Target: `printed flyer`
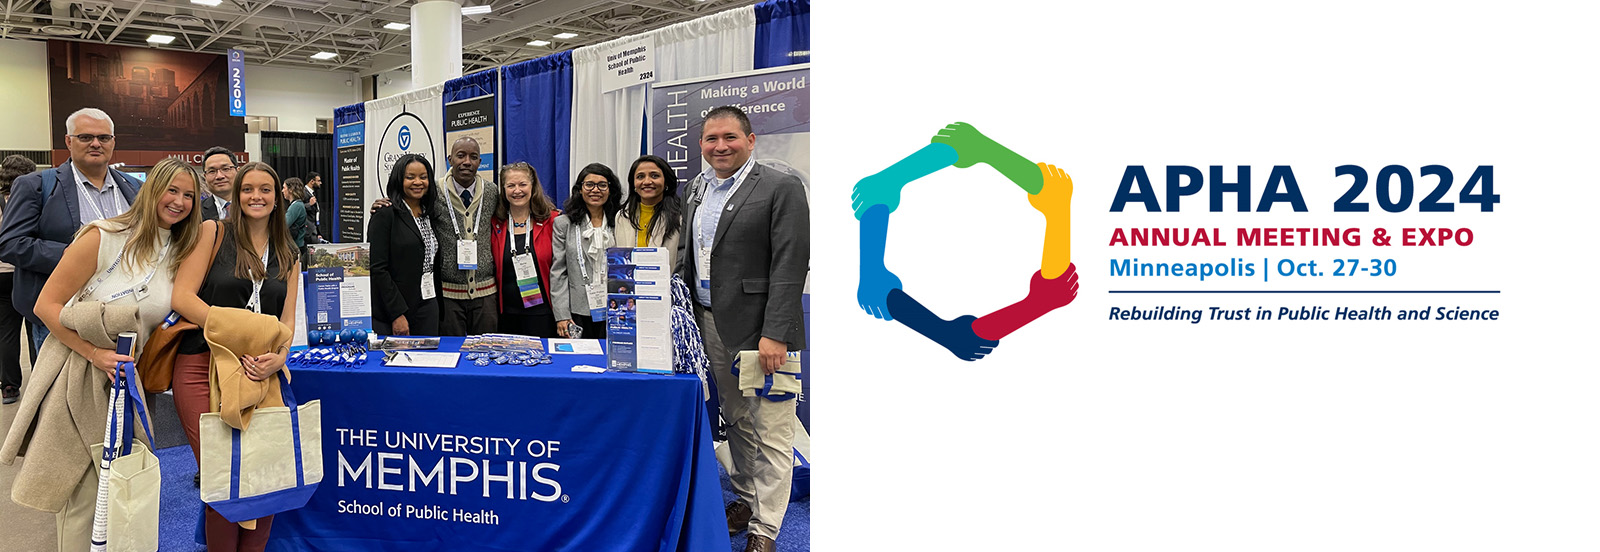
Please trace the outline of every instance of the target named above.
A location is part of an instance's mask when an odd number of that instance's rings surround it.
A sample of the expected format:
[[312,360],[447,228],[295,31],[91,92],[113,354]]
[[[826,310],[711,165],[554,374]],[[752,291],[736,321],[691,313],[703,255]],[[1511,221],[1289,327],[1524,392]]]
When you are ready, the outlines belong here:
[[667,266],[667,251],[657,248],[608,248],[607,253],[608,267],[607,328],[608,359],[611,370],[668,374],[673,373],[671,323],[671,267]]
[[347,329],[372,330],[371,322],[370,249],[366,243],[311,244],[312,258],[304,274],[304,298],[307,325],[301,333],[317,330],[341,331]]

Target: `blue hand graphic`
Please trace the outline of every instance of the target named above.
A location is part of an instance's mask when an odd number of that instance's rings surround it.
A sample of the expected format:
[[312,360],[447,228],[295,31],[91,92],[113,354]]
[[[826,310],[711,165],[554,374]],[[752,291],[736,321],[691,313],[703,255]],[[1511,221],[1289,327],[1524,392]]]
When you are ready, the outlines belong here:
[[902,188],[908,183],[950,166],[957,161],[958,156],[954,148],[945,144],[929,144],[880,172],[864,178],[855,185],[852,194],[852,203],[855,215],[859,220],[870,207],[877,205],[885,205],[890,213],[897,209]]
[[883,320],[894,320],[887,306],[887,299],[889,292],[902,286],[900,279],[885,267],[884,258],[890,207],[883,205],[873,205],[861,217],[861,230],[860,277],[858,287],[858,305],[870,315]]
[[949,321],[943,320],[908,295],[903,290],[895,289],[890,291],[888,298],[889,309],[895,320],[943,346],[962,360],[973,361],[981,358],[988,354],[1000,342],[980,338],[973,332],[972,325],[976,318],[970,315],[965,315]]

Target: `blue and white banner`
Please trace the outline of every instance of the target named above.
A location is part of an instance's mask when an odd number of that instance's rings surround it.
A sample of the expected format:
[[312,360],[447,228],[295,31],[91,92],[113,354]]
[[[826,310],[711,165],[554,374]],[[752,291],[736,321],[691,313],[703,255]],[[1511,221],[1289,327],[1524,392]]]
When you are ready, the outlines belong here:
[[229,49],[227,55],[227,100],[230,116],[241,117],[246,115],[243,51],[235,49]]
[[702,162],[698,141],[706,113],[717,106],[734,105],[745,111],[750,120],[753,132],[758,138],[753,155],[762,164],[791,169],[809,186],[810,143],[809,139],[810,107],[809,65],[797,65],[780,68],[654,85],[650,93],[649,152],[667,159],[680,182],[686,182],[709,167]]
[[[394,550],[535,550],[692,552],[729,549],[710,437],[698,379],[692,375],[585,374],[571,371],[573,365],[603,363],[600,356],[556,355],[555,364],[536,366],[477,366],[468,360],[451,369],[385,367],[379,354],[358,367],[293,365],[294,391],[300,401],[322,400],[324,480],[306,507],[276,516],[267,550],[389,551]],[[440,351],[457,351],[462,339],[442,337]]]

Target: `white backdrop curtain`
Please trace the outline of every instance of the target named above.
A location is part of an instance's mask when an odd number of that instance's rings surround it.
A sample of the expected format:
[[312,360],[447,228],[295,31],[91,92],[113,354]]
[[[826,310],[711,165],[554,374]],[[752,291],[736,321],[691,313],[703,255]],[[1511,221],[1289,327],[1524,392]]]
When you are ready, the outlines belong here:
[[656,83],[749,70],[754,68],[755,15],[753,6],[746,6],[634,36],[573,50],[573,94],[570,172],[564,186],[570,187],[583,167],[594,162],[604,163],[625,180],[627,167],[640,155],[643,142],[648,85],[639,85],[602,94],[601,78],[605,67],[604,56],[614,45],[644,36],[653,38]]

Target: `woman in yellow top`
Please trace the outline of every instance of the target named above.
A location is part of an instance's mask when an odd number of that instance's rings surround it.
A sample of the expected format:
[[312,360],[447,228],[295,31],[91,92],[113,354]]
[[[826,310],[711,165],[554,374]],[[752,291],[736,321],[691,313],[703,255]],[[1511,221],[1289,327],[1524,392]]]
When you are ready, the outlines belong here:
[[616,247],[653,247],[665,249],[668,256],[667,270],[674,266],[683,213],[682,201],[677,194],[677,178],[667,162],[658,156],[646,155],[634,161],[625,177],[629,189],[626,202],[614,217]]

